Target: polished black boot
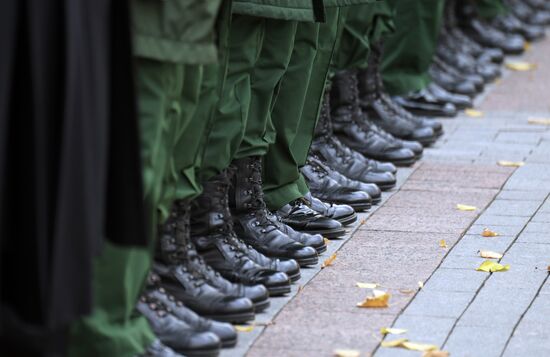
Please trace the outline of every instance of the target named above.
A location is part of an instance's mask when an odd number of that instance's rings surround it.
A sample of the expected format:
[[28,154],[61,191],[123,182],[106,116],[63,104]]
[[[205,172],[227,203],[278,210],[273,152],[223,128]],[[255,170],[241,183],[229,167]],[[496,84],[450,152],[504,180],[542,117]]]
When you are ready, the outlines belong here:
[[165,346],[160,340],[156,339],[145,349],[144,353],[134,357],[186,357],[176,352],[167,346]]
[[392,162],[397,165],[406,166],[412,165],[417,159],[415,153],[405,147],[397,140],[391,136],[382,135],[382,130],[377,125],[370,121],[366,114],[362,112],[359,103],[356,71],[352,70],[340,71],[333,79],[333,85],[330,94],[330,105],[333,131],[339,138],[346,145],[367,157],[379,160]]
[[323,236],[319,234],[311,234],[297,231],[292,228],[284,223],[281,218],[276,212],[270,212],[268,218],[276,225],[279,230],[289,236],[293,240],[302,244],[313,248],[320,254],[324,253],[327,249]]
[[315,211],[309,206],[309,202],[304,198],[300,198],[289,203],[278,210],[277,213],[281,218],[284,223],[296,230],[312,234],[320,234],[329,239],[342,237],[345,233],[345,230],[340,222],[325,216]]
[[447,102],[438,100],[430,91],[426,89],[421,90],[403,95],[393,97],[396,102],[407,110],[417,115],[422,115],[432,117],[452,117],[456,116],[458,112],[456,107],[454,104]]
[[375,184],[358,181],[350,179],[330,167],[317,156],[311,153],[308,157],[306,167],[310,168],[310,172],[318,174],[316,181],[322,181],[324,177],[328,177],[338,183],[342,187],[352,192],[358,191],[367,193],[370,198],[371,204],[378,204],[381,200],[381,189]]
[[438,101],[452,103],[456,108],[461,109],[471,108],[474,105],[470,97],[464,95],[456,94],[447,91],[432,81],[426,88]]
[[192,267],[188,265],[186,247],[189,240],[189,229],[188,225],[189,213],[189,203],[183,200],[175,203],[169,217],[165,223],[159,226],[158,242],[153,269],[161,278],[164,287],[198,313],[217,320],[231,322],[245,322],[254,318],[254,309],[252,301],[248,298],[231,296],[227,295],[208,283],[204,276]]
[[382,54],[382,44],[372,44],[367,69],[358,71],[357,76],[360,102],[362,110],[367,113],[370,119],[383,129],[394,136],[403,139],[417,141],[427,146],[433,144],[442,133],[442,125],[435,120],[418,118],[409,113],[405,114],[405,110],[397,105],[386,92],[384,87],[379,68],[380,59]]
[[154,274],[150,274],[148,278],[144,296],[149,299],[153,299],[167,307],[170,313],[190,326],[196,332],[211,332],[218,336],[221,341],[221,345],[223,348],[236,346],[237,341],[237,333],[235,329],[231,324],[207,319],[200,316],[185,306],[183,302],[178,300],[172,295],[168,294],[166,290],[160,286],[160,278]]
[[248,256],[246,251],[239,247],[240,241],[236,236],[228,206],[229,179],[225,171],[203,183],[203,193],[192,202],[191,231],[192,242],[207,264],[213,268],[229,281],[250,285],[262,284],[267,288],[271,296],[284,294],[290,291],[289,279],[286,274],[258,264]]
[[368,210],[372,204],[372,200],[369,194],[364,191],[350,189],[340,185],[337,181],[330,177],[327,170],[308,159],[305,166],[301,168],[301,172],[305,179],[313,195],[326,202],[338,204],[345,204],[351,206],[357,211]]
[[396,170],[394,165],[390,163],[380,163],[374,160],[367,158],[359,153],[352,150],[342,143],[334,134],[332,127],[328,95],[325,95],[322,105],[319,119],[315,128],[314,137],[310,150],[311,154],[316,155],[331,168],[345,176],[351,179],[365,183],[374,183],[383,190],[394,188],[396,181],[394,174]]
[[541,26],[545,26],[550,24],[550,11],[540,8],[536,9],[532,7],[527,3],[522,0],[506,0],[505,3],[513,14],[519,18],[519,19],[528,24]]
[[500,30],[506,33],[510,33],[517,34],[523,36],[526,40],[531,42],[539,40],[545,37],[545,30],[543,26],[536,25],[532,25],[524,22],[518,18],[512,13],[498,16],[491,21],[491,25]]
[[317,198],[313,196],[309,191],[304,197],[308,202],[310,207],[315,211],[323,215],[339,222],[344,226],[347,226],[357,221],[357,215],[355,212],[354,208],[349,205],[343,204],[337,204],[324,202]]
[[[461,73],[438,56],[436,55],[433,59],[433,65],[442,71],[451,76],[456,81],[460,83],[465,82],[469,84],[473,85],[478,93],[482,92],[485,86],[485,82],[483,78],[476,74],[467,74]],[[457,91],[456,93],[465,94]]]
[[287,235],[279,230],[275,224],[269,218],[269,213],[263,198],[261,157],[256,156],[233,160],[232,165],[235,173],[233,178],[229,196],[229,202],[235,223],[235,229],[239,237],[246,243],[252,246],[261,253],[271,257],[282,259],[295,259],[301,266],[318,264],[318,256],[315,249],[304,245],[293,240]]
[[162,343],[170,347],[176,351],[191,357],[213,357],[218,356],[221,346],[221,342],[218,336],[210,332],[199,332],[184,321],[174,316],[164,304],[153,298],[148,297],[144,295],[140,299],[137,304],[136,308],[147,320],[153,331]]

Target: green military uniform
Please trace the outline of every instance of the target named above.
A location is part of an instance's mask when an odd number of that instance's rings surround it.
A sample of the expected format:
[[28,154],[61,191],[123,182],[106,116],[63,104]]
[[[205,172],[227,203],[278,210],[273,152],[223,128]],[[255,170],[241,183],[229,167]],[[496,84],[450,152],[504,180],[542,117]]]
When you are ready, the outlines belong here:
[[426,87],[431,81],[428,70],[436,50],[437,40],[442,23],[444,4],[444,0],[387,0],[389,4],[396,9],[395,20],[395,32],[384,43],[384,52],[381,63],[381,71],[386,89],[393,95],[400,95],[420,90]]
[[[165,218],[174,199],[191,198],[200,192],[194,172],[202,138],[210,117],[204,108],[198,109],[201,94],[212,93],[205,86],[218,78],[218,70],[212,65],[204,67],[203,64],[214,63],[217,59],[213,28],[220,1],[175,0],[164,2],[144,0],[133,0],[136,64],[138,79],[138,91],[142,149],[143,175],[145,200],[150,210],[151,226],[156,227],[157,213],[160,213],[159,222]],[[145,318],[134,313],[134,308],[151,264],[151,251],[146,249],[126,248],[107,245],[95,264],[94,277],[94,310],[92,314],[72,327],[68,353],[73,356],[114,356],[118,357],[133,356],[143,352],[145,347],[155,338]],[[195,138],[187,143],[178,156],[174,154],[184,138]]]
[[508,10],[502,0],[477,0],[475,3],[478,11],[478,15],[482,18],[487,19],[492,19],[497,16],[506,14]]

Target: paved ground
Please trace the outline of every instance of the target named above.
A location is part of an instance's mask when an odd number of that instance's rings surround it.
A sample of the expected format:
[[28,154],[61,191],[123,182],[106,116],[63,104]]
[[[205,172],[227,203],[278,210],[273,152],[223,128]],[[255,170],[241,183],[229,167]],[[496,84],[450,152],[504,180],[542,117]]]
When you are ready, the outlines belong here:
[[[386,195],[381,206],[364,216],[345,239],[332,242],[324,259],[337,250],[337,257],[333,265],[321,270],[319,266],[304,272],[304,278],[289,297],[277,299],[267,313],[261,315],[252,331],[240,333],[239,349],[223,352],[228,356],[332,356],[335,349],[351,349],[360,351],[362,356],[421,356],[422,352],[380,347],[380,328],[392,326],[409,330],[405,335],[388,336],[387,340],[406,338],[415,342],[434,344],[456,356],[482,357],[499,356],[550,356],[550,283],[547,268],[550,260],[550,126],[528,124],[529,117],[550,118],[550,39],[534,46],[522,59],[538,64],[536,71],[508,73],[481,98],[477,108],[485,112],[482,118],[461,117],[445,122],[446,135],[435,147],[426,151],[424,160],[414,167],[400,171],[398,189]],[[362,309],[355,306],[368,295],[369,290],[356,287],[357,282],[377,283],[392,295],[389,308]],[[510,264],[510,271],[490,274],[474,270],[484,260],[477,254],[481,249],[503,253],[502,264]],[[523,167],[503,167],[496,164],[498,160],[526,162]],[[497,237],[486,238],[479,235],[485,227],[501,234]],[[456,204],[476,206],[474,211],[457,211]],[[448,248],[439,246],[443,239]],[[418,282],[424,282],[424,287],[420,290]]]

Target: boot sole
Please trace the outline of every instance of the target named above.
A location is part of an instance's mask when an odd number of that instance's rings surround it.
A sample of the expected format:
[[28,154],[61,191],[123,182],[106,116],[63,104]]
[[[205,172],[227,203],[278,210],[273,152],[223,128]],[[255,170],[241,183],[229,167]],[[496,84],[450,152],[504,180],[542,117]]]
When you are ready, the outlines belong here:
[[282,286],[276,286],[270,287],[266,286],[267,289],[271,297],[284,295],[289,293],[291,292],[291,288],[289,283],[288,285]]
[[300,266],[301,267],[312,265],[316,265],[318,262],[319,261],[318,256],[316,256],[312,257],[299,259],[294,258]]
[[411,166],[419,159],[417,156],[413,156],[415,157],[405,159],[393,160],[386,160],[397,166]]
[[[389,183],[374,183],[381,189],[379,190],[386,191],[392,189],[396,186],[396,182],[393,182]],[[373,198],[373,204],[378,203]]]
[[[355,211],[364,211],[369,210],[372,206],[373,201],[371,200],[370,202],[358,203],[343,202],[337,201],[332,201],[332,203],[339,204],[347,205],[353,208],[354,208]],[[331,201],[326,201],[329,202]]]
[[302,232],[315,235],[316,234],[320,234],[328,239],[332,239],[341,237],[345,235],[346,233],[344,229],[335,229],[331,230],[317,230],[319,231],[311,230],[306,230],[302,231]]
[[372,198],[372,205],[377,205],[382,201],[382,197],[378,197],[376,198]]
[[255,313],[259,313],[263,311],[269,307],[270,306],[270,302],[269,299],[265,299],[267,300],[263,300],[256,303],[254,303],[254,311]]
[[221,340],[221,347],[224,348],[231,348],[236,346],[237,344],[238,339],[236,336],[235,338],[223,340]]
[[255,312],[251,312],[249,313],[230,314],[218,315],[203,315],[204,317],[212,319],[217,321],[235,323],[244,323],[248,321],[254,320],[255,316]]
[[297,281],[301,278],[301,273],[298,269],[298,271],[292,275],[287,274],[291,283],[293,283]]
[[355,213],[351,214],[351,215],[337,219],[343,226],[347,226],[357,221],[357,216]]
[[[175,350],[179,353],[181,353],[189,357],[214,357],[218,356],[220,352],[220,348],[213,348],[215,349],[193,350],[185,350],[183,349]],[[236,345],[236,340],[235,343]]]
[[327,247],[324,243],[322,246],[314,247],[312,245],[312,248],[316,249],[317,253],[320,254],[324,253],[327,249]]

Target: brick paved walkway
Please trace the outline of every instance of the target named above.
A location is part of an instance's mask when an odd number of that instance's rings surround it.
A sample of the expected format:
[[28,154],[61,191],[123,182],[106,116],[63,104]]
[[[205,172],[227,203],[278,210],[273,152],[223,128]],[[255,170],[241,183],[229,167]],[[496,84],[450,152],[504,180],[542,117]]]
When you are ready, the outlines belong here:
[[[486,357],[497,356],[550,356],[550,283],[547,268],[550,260],[550,127],[528,124],[529,117],[550,117],[550,39],[534,46],[522,59],[539,64],[536,71],[507,73],[478,104],[485,115],[481,118],[461,117],[444,122],[446,135],[434,148],[427,150],[423,161],[412,168],[400,171],[398,189],[385,195],[383,204],[377,209],[365,215],[344,240],[332,242],[322,260],[337,250],[337,257],[333,265],[322,270],[318,267],[304,271],[304,278],[289,297],[274,300],[268,313],[260,315],[253,331],[240,333],[239,349],[223,352],[227,356],[331,356],[336,348],[360,350],[362,356],[421,356],[420,352],[380,347],[380,328],[392,326],[409,330],[406,334],[386,339],[407,338],[415,342],[436,344],[454,356]],[[368,290],[356,288],[356,282],[376,282],[392,294],[391,307],[383,309],[361,309],[354,306],[368,294]],[[478,256],[479,249],[504,253],[501,263],[511,265],[510,271],[491,274],[474,270],[484,260]],[[517,169],[497,165],[497,160],[524,161],[525,165]],[[500,233],[498,237],[486,238],[479,235],[485,227]],[[476,211],[460,211],[455,208],[458,203],[477,207]],[[438,245],[443,238],[448,248]],[[424,287],[419,290],[418,281],[424,282]]]

